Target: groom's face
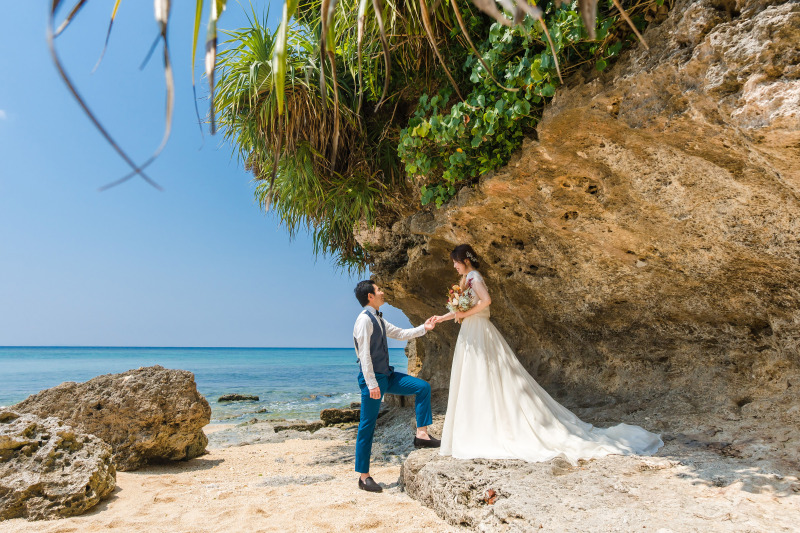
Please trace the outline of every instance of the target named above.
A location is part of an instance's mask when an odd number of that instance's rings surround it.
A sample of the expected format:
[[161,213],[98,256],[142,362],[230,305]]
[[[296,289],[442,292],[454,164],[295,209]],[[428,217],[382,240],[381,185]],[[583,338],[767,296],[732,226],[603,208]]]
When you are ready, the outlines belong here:
[[370,303],[373,307],[378,308],[385,303],[384,294],[381,288],[377,285],[373,285],[374,290],[374,294],[371,294],[368,296]]

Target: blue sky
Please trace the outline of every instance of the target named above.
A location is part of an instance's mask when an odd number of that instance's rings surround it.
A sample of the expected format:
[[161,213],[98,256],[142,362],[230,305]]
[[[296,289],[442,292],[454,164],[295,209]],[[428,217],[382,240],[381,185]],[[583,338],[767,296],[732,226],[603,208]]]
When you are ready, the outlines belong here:
[[[99,194],[97,188],[127,173],[127,168],[82,113],[55,72],[45,41],[47,2],[11,2],[4,6],[5,29],[0,36],[0,243],[0,345],[161,346],[352,346],[352,321],[360,308],[351,291],[358,279],[336,270],[328,258],[315,259],[307,234],[291,241],[273,216],[263,213],[254,202],[252,179],[219,136],[202,138],[196,122],[191,90],[191,37],[194,2],[174,2],[170,41],[177,93],[173,133],[165,151],[147,172],[165,189],[161,193],[138,179]],[[103,64],[94,75],[90,74],[101,50],[113,2],[89,3],[58,41],[59,51],[80,91],[115,138],[138,161],[144,160],[161,141],[165,95],[159,49],[143,72],[138,68],[157,32],[151,2],[122,2]],[[232,0],[220,23],[223,28],[237,28],[247,24],[243,7]],[[207,108],[201,55],[198,51],[197,76],[200,113]],[[401,312],[387,308],[389,320],[402,327],[410,325]],[[270,27],[276,27],[281,2],[271,8]],[[259,1],[258,10],[269,5]]]

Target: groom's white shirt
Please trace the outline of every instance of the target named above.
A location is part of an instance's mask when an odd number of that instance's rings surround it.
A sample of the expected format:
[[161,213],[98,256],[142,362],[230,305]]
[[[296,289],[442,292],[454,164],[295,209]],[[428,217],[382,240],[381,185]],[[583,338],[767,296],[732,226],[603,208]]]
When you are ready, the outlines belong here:
[[[373,389],[378,386],[373,369],[370,351],[370,342],[373,331],[373,321],[363,313],[359,313],[355,323],[353,335],[358,342],[358,357],[365,380],[368,388]],[[379,323],[384,327],[387,337],[398,340],[409,340],[424,335],[426,332],[424,323],[416,328],[406,329],[401,329],[389,323],[376,315],[376,310],[371,306],[366,306],[364,309],[368,312],[373,314]]]

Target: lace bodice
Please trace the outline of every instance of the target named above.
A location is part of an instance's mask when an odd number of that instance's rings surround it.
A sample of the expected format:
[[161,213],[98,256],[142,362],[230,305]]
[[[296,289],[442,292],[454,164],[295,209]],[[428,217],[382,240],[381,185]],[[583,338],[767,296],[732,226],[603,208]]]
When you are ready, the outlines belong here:
[[[477,304],[480,299],[480,293],[488,294],[488,290],[485,284],[485,282],[482,276],[476,269],[466,274],[465,283],[471,288],[470,293],[470,297],[473,305]],[[489,316],[489,306],[472,316],[488,318]]]

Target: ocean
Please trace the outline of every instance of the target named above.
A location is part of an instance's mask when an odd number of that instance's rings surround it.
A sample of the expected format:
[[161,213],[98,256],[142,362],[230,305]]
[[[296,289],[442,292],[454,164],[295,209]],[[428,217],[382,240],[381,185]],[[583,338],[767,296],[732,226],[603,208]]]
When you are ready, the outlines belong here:
[[[255,418],[264,419],[286,418],[308,420],[318,419],[321,410],[331,407],[343,407],[361,399],[356,379],[359,370],[354,350],[350,348],[185,348],[131,347],[0,347],[0,406],[10,406],[41,390],[69,381],[83,382],[101,374],[118,373],[145,366],[160,365],[166,368],[193,371],[199,392],[207,398],[212,410],[212,423],[237,423]],[[230,393],[252,394],[259,397],[259,401],[217,403],[219,396]],[[404,372],[408,366],[403,348],[390,349],[390,360],[396,370]]]

